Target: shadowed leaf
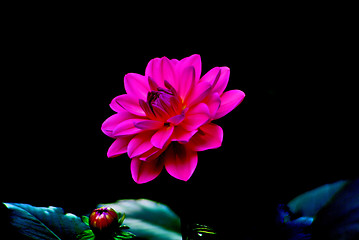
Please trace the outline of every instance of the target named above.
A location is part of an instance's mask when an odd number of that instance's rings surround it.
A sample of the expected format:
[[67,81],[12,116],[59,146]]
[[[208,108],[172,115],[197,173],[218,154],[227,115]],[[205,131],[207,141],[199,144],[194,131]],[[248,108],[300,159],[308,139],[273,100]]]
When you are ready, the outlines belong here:
[[54,207],[35,207],[27,204],[13,203],[3,203],[9,209],[10,224],[22,235],[34,239],[42,240],[46,239],[65,240],[75,239],[78,234],[89,228],[87,225],[82,222],[81,218],[69,213],[65,214],[62,208]]
[[114,203],[104,204],[97,205],[98,207],[105,206],[113,208],[115,211],[127,214],[123,224],[130,226],[130,231],[134,234],[141,239],[152,240],[182,240],[181,232],[180,219],[170,208],[163,204],[158,203],[150,200],[144,199],[140,199],[138,200],[120,200]]

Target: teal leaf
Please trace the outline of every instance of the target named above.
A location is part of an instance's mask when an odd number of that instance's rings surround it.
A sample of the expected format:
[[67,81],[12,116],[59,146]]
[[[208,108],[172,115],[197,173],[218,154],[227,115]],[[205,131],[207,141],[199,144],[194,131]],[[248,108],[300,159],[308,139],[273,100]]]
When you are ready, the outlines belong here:
[[3,203],[9,211],[10,223],[21,235],[34,239],[40,240],[49,239],[59,240],[76,239],[76,236],[89,228],[80,218],[70,213],[65,214],[62,208],[54,207],[35,207],[28,204],[14,203]]
[[126,217],[123,223],[130,227],[129,231],[135,234],[139,239],[154,240],[182,240],[180,220],[178,216],[166,205],[145,199],[140,199],[138,200],[120,200],[114,203],[104,204],[97,205],[99,207],[106,206],[112,208],[119,213],[125,213]]
[[343,180],[334,183],[328,184],[323,185],[319,187],[304,193],[296,197],[287,204],[292,213],[297,214],[295,215],[310,217],[314,217],[322,207],[329,203],[332,198],[344,187],[349,183]]
[[[281,211],[281,216],[284,216],[285,221],[283,221],[285,229],[285,233],[289,234],[288,239],[310,239],[315,240],[318,239],[335,240],[339,239],[344,240],[355,240],[359,239],[359,179],[351,181],[340,181],[333,183],[324,185],[313,190],[303,193],[289,202],[288,206],[291,212],[288,212],[288,215],[282,214],[286,211]],[[298,219],[294,219],[295,215]],[[306,237],[311,236],[310,238]]]

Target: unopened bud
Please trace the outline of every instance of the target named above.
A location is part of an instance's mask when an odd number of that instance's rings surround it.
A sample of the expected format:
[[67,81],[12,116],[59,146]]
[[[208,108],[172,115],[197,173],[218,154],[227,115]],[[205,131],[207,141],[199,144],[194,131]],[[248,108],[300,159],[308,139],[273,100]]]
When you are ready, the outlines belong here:
[[111,235],[117,229],[118,225],[118,214],[112,208],[106,207],[100,207],[102,208],[95,209],[90,215],[89,219],[89,223],[90,227],[95,235]]

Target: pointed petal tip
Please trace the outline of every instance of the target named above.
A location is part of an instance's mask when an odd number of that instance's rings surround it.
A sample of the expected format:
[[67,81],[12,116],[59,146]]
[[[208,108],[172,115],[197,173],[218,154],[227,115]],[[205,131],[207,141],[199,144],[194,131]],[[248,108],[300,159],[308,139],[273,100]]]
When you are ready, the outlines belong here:
[[221,104],[215,116],[214,115],[214,119],[218,119],[224,116],[230,112],[240,104],[243,100],[245,96],[244,92],[240,90],[230,90],[226,92],[224,92],[221,96]]
[[151,142],[154,147],[161,149],[165,146],[167,142],[170,138],[174,130],[174,126],[172,125],[168,126],[165,126],[158,130],[151,138]]
[[153,180],[154,179],[159,175],[163,168],[163,162],[161,159],[157,159],[150,161],[142,161],[136,158],[133,158],[131,162],[131,172],[133,180],[138,184],[141,184],[146,183]]
[[201,59],[201,58],[200,54],[194,53],[196,54],[192,54],[192,55],[188,57],[191,58],[197,58]]
[[167,150],[164,154],[165,163],[165,167],[168,173],[175,178],[184,181],[188,181],[193,174],[197,165],[198,159],[197,152],[190,149],[181,144],[177,143],[173,143]]

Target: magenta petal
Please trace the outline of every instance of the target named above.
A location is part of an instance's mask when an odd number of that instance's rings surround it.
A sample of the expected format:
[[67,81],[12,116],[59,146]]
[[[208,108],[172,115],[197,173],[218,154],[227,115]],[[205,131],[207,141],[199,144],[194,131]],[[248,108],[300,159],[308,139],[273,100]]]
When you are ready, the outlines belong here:
[[[200,55],[196,54],[194,54],[179,61],[176,65],[176,73],[180,75],[183,73],[184,69],[190,67],[188,66],[193,66],[195,71],[195,81],[196,83],[199,81],[201,73],[202,67],[201,59]],[[179,82],[179,79],[178,80]]]
[[155,147],[152,147],[152,148],[139,156],[137,158],[143,161],[151,160],[158,157],[163,151],[162,151],[159,149]]
[[152,59],[149,63],[146,68],[145,73],[146,78],[150,77],[158,86],[163,88],[164,86],[164,81],[166,80],[171,83],[171,84],[175,82],[176,75],[175,74],[175,68],[174,63],[167,58],[165,57],[161,57],[163,58],[158,58]]
[[182,81],[178,82],[178,88],[177,86],[178,93],[181,99],[185,102],[185,100],[190,94],[195,85],[196,85],[195,80],[195,69],[193,66],[189,66],[183,70],[183,74],[181,76],[180,80]]
[[181,143],[185,143],[189,141],[198,130],[188,131],[182,127],[180,126],[176,126],[178,127],[175,127],[174,131],[171,137],[172,141],[177,141]]
[[221,104],[214,118],[215,120],[224,116],[228,113],[230,112],[241,103],[245,96],[244,92],[240,90],[229,90],[231,91],[224,92],[221,97]]
[[181,123],[184,119],[185,117],[184,113],[181,113],[181,114],[174,116],[168,119],[167,122],[171,123],[176,126],[177,125]]
[[200,80],[200,82],[207,82],[211,84],[212,86],[212,91],[215,92],[216,92],[220,95],[222,94],[226,87],[228,83],[230,74],[230,69],[227,67],[217,67],[213,68],[204,75]]
[[173,142],[167,149],[164,154],[165,163],[165,167],[168,173],[172,176],[176,178],[181,180],[186,181],[191,177],[197,165],[198,159],[197,152],[190,149],[183,145],[176,142]]
[[167,81],[172,85],[175,83],[176,79],[175,71],[175,67],[171,61],[168,58],[164,57],[160,59],[162,60],[161,64],[162,78],[163,82]]
[[227,67],[220,67],[220,75],[218,79],[215,80],[218,80],[213,83],[214,84],[213,88],[213,92],[217,92],[220,96],[221,95],[227,86],[227,85],[229,81],[230,73],[230,69]]
[[104,131],[102,132],[108,136],[113,137],[114,137],[113,131],[120,123],[124,121],[136,117],[132,114],[123,109],[118,113],[111,116],[104,121],[101,127],[101,130]]
[[163,147],[166,143],[172,134],[174,129],[174,126],[172,125],[168,126],[165,126],[157,131],[152,137],[151,140],[152,145],[158,148],[162,149]]
[[201,126],[197,133],[192,137],[188,144],[193,151],[203,151],[209,149],[214,149],[219,147],[222,145],[223,137],[223,131],[221,127],[217,125],[212,123],[209,123],[202,126]]
[[215,67],[213,68],[206,73],[200,80],[200,82],[207,82],[211,84],[211,85],[213,84],[218,73],[220,69],[220,67]]
[[195,105],[199,103],[210,93],[212,89],[210,84],[207,82],[199,82],[194,88],[191,93],[189,97],[188,95],[186,99],[187,106],[190,106]]
[[164,83],[162,81],[162,72],[160,71],[161,67],[161,59],[159,58],[155,58],[151,60],[150,61],[146,67],[145,74],[146,78],[150,77],[159,87],[164,87]]
[[137,135],[128,143],[127,152],[129,157],[132,158],[136,157],[144,153],[152,148],[153,146],[150,141],[153,134],[153,131],[148,131],[150,132],[145,132]]
[[[109,105],[112,110],[116,112],[122,112],[123,110],[127,110],[123,108],[116,100],[119,96],[118,96],[114,98]],[[121,94],[120,96],[122,96]]]
[[151,91],[157,91],[158,87],[159,87],[157,83],[153,80],[151,76],[148,76],[148,84],[150,88]]
[[191,131],[195,130],[202,125],[206,123],[210,120],[210,116],[209,109],[207,105],[203,103],[201,103],[196,106],[190,109],[186,114],[185,118],[180,125],[186,129],[186,130]]
[[133,125],[138,128],[140,129],[147,130],[153,130],[161,128],[164,124],[162,121],[150,120],[144,120],[142,121],[137,122]]
[[145,113],[148,118],[152,119],[156,119],[156,118],[150,107],[148,103],[141,99],[139,99],[139,104],[142,109]]
[[112,157],[116,157],[122,154],[127,152],[127,146],[129,142],[131,139],[131,137],[125,136],[124,137],[120,137],[115,140],[109,148],[107,153],[107,157],[112,158]]
[[137,183],[140,184],[148,182],[154,179],[159,175],[163,168],[163,162],[162,158],[158,158],[150,161],[142,161],[136,158],[133,158],[131,162],[131,172],[133,180]]
[[209,109],[210,115],[212,119],[213,119],[217,112],[221,104],[221,100],[219,94],[217,92],[213,92],[207,99],[206,102]]
[[150,90],[147,79],[142,75],[134,73],[128,73],[124,78],[124,84],[126,92],[130,95],[141,99],[145,99],[147,98],[147,94]]
[[136,122],[142,121],[144,119],[128,119],[118,124],[113,130],[112,134],[115,136],[131,135],[139,133],[143,131],[142,129],[135,127]]
[[113,110],[118,112],[118,108],[121,107],[129,112],[138,116],[146,116],[145,112],[144,112],[139,103],[139,102],[138,98],[132,96],[127,94],[123,94],[114,98],[110,104],[110,106]]

